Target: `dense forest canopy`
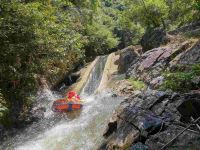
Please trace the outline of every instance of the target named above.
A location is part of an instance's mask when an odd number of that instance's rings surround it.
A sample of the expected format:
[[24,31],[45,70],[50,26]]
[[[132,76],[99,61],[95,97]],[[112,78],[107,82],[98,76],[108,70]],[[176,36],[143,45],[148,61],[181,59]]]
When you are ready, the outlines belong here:
[[162,27],[169,31],[182,25],[199,19],[200,15],[200,0],[1,0],[0,5],[0,95],[0,122],[7,124],[12,124],[12,121],[6,118],[12,112],[12,108],[16,105],[20,105],[25,110],[32,101],[31,96],[38,89],[38,78],[44,77],[51,82],[72,71],[80,64],[83,64],[98,55],[105,54],[132,44],[137,44],[145,31],[157,27]]

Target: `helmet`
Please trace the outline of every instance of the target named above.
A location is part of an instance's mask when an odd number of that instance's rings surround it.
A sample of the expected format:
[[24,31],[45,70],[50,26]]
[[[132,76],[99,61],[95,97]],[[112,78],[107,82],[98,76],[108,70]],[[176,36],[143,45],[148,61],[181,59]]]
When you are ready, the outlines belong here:
[[76,92],[72,91],[69,92],[65,95],[69,98],[73,98],[72,97],[76,96]]

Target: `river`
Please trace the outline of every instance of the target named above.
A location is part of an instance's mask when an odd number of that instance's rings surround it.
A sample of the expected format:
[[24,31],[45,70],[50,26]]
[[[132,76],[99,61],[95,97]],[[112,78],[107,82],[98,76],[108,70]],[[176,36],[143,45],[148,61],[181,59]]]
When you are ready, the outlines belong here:
[[95,66],[89,75],[88,80],[80,95],[82,99],[86,101],[82,110],[70,113],[62,114],[58,114],[51,111],[51,106],[54,100],[61,97],[60,95],[48,90],[42,94],[38,95],[38,100],[41,105],[46,107],[47,111],[46,110],[44,119],[34,123],[13,137],[1,144],[0,149],[5,150],[64,150],[94,150],[98,148],[104,140],[102,135],[106,127],[107,122],[109,118],[112,114],[117,105],[122,101],[122,97],[112,97],[113,93],[111,90],[107,89],[97,94],[95,91],[100,83],[105,65],[107,56],[100,56]]

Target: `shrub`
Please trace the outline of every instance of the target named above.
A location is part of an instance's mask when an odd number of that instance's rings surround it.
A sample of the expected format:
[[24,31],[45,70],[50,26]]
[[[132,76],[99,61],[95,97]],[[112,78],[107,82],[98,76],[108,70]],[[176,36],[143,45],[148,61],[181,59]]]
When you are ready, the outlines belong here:
[[[200,76],[200,64],[194,64],[196,65],[188,66],[181,66],[177,67],[174,71],[170,72],[166,72],[163,74],[165,78],[165,80],[163,84],[161,85],[160,89],[163,90],[170,89],[174,91],[185,92],[198,88],[200,87],[195,87],[193,82],[192,81],[195,77]],[[186,69],[185,71],[181,70],[184,68],[190,68],[190,70]]]

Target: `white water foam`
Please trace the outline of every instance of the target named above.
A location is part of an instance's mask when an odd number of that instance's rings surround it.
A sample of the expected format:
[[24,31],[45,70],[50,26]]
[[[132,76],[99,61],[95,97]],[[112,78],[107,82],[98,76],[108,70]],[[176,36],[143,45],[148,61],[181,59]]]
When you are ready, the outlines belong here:
[[120,102],[120,98],[115,98],[111,97],[111,92],[104,92],[98,95],[88,97],[88,100],[85,105],[81,113],[74,118],[66,120],[64,119],[61,120],[52,127],[47,129],[34,138],[27,141],[21,145],[16,145],[15,150],[76,150],[88,150],[97,148],[103,139],[102,137],[103,129],[105,129],[106,122],[105,121],[112,112],[113,108]]
[[104,130],[106,126],[107,121],[111,115],[115,107],[119,104],[122,99],[121,97],[112,97],[112,93],[108,90],[104,91],[97,95],[94,95],[95,89],[93,88],[97,88],[101,80],[106,59],[107,58],[103,56],[100,60],[99,64],[97,63],[89,78],[87,83],[82,93],[81,98],[85,100],[83,110],[79,111],[61,114],[55,113],[51,111],[51,107],[54,100],[61,98],[61,96],[48,90],[43,92],[39,94],[38,98],[38,102],[41,106],[46,108],[45,116],[44,119],[34,123],[29,127],[22,131],[14,137],[10,139],[1,145],[0,144],[0,149],[11,150],[11,149],[20,150],[87,150],[96,149],[101,144],[103,140],[102,135]]

